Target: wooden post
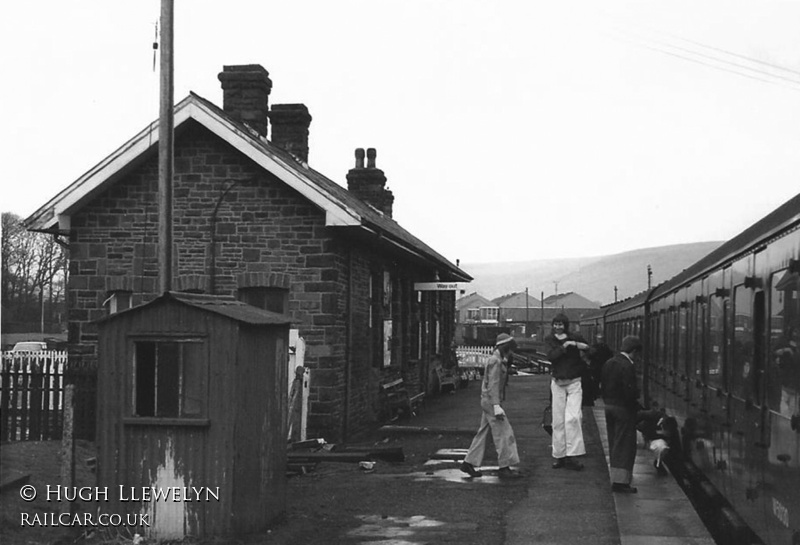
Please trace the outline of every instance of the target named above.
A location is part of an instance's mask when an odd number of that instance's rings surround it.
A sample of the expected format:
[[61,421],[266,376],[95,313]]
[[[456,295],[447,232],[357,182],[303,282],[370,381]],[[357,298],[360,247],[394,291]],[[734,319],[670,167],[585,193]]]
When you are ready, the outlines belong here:
[[[66,384],[64,390],[64,410],[62,440],[61,479],[61,483],[64,489],[71,489],[75,484],[75,466],[74,459],[75,455],[74,440],[74,402],[75,384]],[[61,513],[72,513],[72,502],[61,502]]]
[[158,192],[159,214],[159,288],[161,293],[171,290],[173,271],[173,231],[172,227],[173,205],[173,182],[174,128],[173,105],[174,86],[173,63],[173,19],[174,7],[173,0],[161,0],[160,90],[159,141],[159,177]]

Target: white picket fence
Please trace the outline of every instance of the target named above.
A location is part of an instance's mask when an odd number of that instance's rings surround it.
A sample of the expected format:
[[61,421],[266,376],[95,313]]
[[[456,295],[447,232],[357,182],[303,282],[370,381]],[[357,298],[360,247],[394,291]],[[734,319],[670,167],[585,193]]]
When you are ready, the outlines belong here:
[[58,368],[62,371],[68,360],[68,352],[64,350],[63,351],[51,350],[29,351],[16,352],[9,350],[2,352],[2,369],[6,369],[7,367],[17,365],[21,368],[26,367],[30,370],[35,369],[40,369],[48,367],[52,369]]
[[459,367],[476,367],[483,368],[488,362],[495,349],[491,346],[460,346],[456,348],[456,354],[459,363]]
[[61,415],[63,408],[63,392],[64,372],[68,359],[67,351],[44,350],[31,352],[3,352],[0,362],[0,440],[46,440],[61,436]]

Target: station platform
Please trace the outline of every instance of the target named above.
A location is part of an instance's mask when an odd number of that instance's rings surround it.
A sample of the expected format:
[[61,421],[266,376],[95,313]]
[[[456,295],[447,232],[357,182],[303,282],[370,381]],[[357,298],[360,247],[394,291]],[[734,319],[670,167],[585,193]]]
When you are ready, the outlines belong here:
[[[621,494],[611,492],[608,468],[608,445],[602,401],[593,407],[584,407],[584,436],[587,453],[582,459],[584,470],[553,469],[549,436],[542,428],[542,414],[549,401],[549,375],[520,375],[510,376],[504,408],[514,429],[521,461],[519,468],[523,475],[519,485],[527,488],[527,493],[506,511],[504,543],[510,545],[555,544],[690,545],[713,545],[714,541],[690,502],[672,475],[659,476],[652,464],[652,452],[643,448],[638,450],[632,484],[638,488],[638,494]],[[475,381],[453,393],[434,398],[420,414],[407,423],[419,429],[446,430],[475,433],[480,419],[479,396],[480,383]],[[489,447],[483,469],[486,476],[472,480],[499,486],[506,485],[493,474],[497,467]],[[450,476],[465,477],[451,465]]]

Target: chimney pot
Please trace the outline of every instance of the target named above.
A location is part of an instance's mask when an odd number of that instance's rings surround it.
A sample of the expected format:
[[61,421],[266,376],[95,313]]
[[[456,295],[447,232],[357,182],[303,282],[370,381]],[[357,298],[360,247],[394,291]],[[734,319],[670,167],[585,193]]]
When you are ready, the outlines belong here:
[[247,124],[255,130],[262,136],[266,137],[268,128],[267,119],[269,108],[268,101],[272,85],[268,72],[262,66],[255,64],[249,65],[239,65],[223,66],[223,71],[217,75],[223,90],[223,110],[237,121]]
[[383,172],[375,166],[376,151],[373,147],[366,150],[367,161],[367,168],[364,168],[364,160],[365,152],[363,148],[357,148],[355,152],[356,160],[356,166],[347,173],[348,190],[361,200],[381,211],[388,217],[392,217],[394,196],[391,191],[386,188],[386,178]]
[[287,151],[304,163],[308,162],[309,146],[308,148],[309,126],[312,119],[305,104],[274,104],[268,116],[272,126],[271,135],[271,143]]

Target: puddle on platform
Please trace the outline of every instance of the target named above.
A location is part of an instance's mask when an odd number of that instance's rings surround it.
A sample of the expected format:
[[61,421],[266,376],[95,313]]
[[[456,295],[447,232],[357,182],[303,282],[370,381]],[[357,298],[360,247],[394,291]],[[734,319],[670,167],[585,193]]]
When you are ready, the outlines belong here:
[[425,462],[425,471],[403,474],[394,474],[376,475],[381,478],[410,478],[416,481],[442,481],[464,483],[481,483],[488,484],[501,482],[497,475],[499,466],[482,466],[483,477],[473,479],[459,469],[467,452],[467,449],[440,449]]
[[348,536],[364,538],[379,538],[372,541],[363,541],[362,543],[372,545],[415,545],[430,542],[425,536],[418,536],[422,541],[413,541],[414,536],[429,529],[443,527],[446,523],[420,515],[409,517],[398,517],[371,515],[362,515],[358,517],[364,522],[361,526],[348,532]]
[[416,481],[438,481],[442,480],[450,482],[469,483],[497,483],[500,481],[497,475],[498,467],[485,466],[481,468],[484,476],[477,478],[472,478],[457,468],[430,469],[423,472],[411,473],[407,475]]

